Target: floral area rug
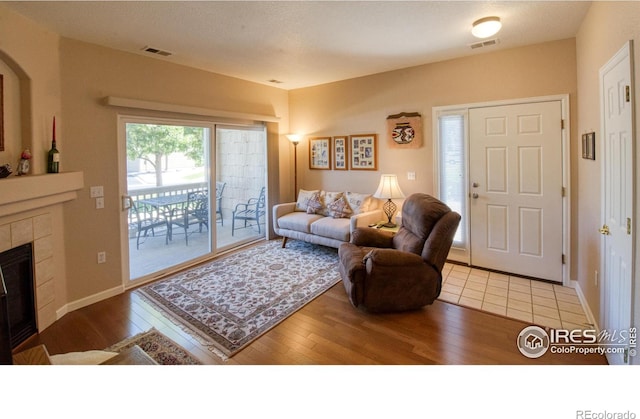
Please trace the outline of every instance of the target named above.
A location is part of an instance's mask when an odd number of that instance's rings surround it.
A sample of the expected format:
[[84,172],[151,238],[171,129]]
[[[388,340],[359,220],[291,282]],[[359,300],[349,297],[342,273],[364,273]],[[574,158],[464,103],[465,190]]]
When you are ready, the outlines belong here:
[[267,331],[339,282],[337,249],[292,240],[282,249],[280,240],[273,240],[204,264],[143,287],[135,291],[143,298],[197,339],[211,351],[226,360]]
[[115,352],[119,352],[132,346],[137,345],[160,365],[200,365],[201,363],[179,345],[155,329],[152,329],[122,341],[105,349],[105,351]]

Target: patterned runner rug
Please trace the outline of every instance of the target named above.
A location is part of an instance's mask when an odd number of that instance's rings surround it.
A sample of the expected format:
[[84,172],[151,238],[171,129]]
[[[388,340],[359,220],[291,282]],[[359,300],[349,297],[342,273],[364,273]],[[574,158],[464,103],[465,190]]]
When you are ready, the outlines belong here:
[[119,352],[132,346],[137,345],[160,365],[199,365],[202,363],[196,359],[183,348],[163,334],[152,328],[151,330],[139,334],[108,347],[105,351],[115,352]]
[[337,250],[293,240],[283,250],[280,240],[273,240],[204,264],[143,287],[134,291],[223,359],[228,359],[247,345],[340,281],[338,266]]

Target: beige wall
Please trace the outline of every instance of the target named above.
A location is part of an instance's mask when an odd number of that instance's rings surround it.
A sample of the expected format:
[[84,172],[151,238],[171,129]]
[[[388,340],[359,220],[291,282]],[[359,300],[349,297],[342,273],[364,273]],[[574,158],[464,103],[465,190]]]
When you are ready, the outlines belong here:
[[[636,127],[640,126],[640,112],[637,107],[640,90],[638,83],[640,79],[640,65],[636,62],[640,54],[640,2],[596,2],[591,7],[581,26],[576,38],[578,89],[579,93],[577,134],[595,131],[597,148],[601,145],[600,109],[599,96],[599,70],[628,40],[634,40],[634,54],[636,58],[635,73],[635,90],[636,106],[635,121]],[[595,317],[599,321],[599,310],[600,286],[595,286],[595,271],[599,269],[600,251],[600,236],[597,230],[601,226],[600,211],[601,194],[600,175],[602,160],[596,157],[595,161],[577,159],[578,181],[578,198],[577,205],[579,213],[577,239],[580,244],[577,255],[578,263],[577,279],[582,290]],[[640,220],[640,206],[636,202],[635,220]],[[639,160],[640,149],[636,144],[636,165]],[[636,262],[640,257],[640,248],[636,247]],[[636,291],[636,307],[640,307],[640,300]],[[635,324],[640,324],[637,308]],[[640,171],[636,170],[636,176],[640,176]],[[635,234],[639,234],[636,226]]]
[[[169,63],[161,60],[99,47],[94,45],[63,38],[60,45],[62,69],[62,112],[65,122],[60,142],[63,146],[61,166],[66,171],[84,171],[85,191],[80,193],[77,201],[67,204],[65,212],[65,230],[67,241],[69,300],[74,301],[121,286],[122,266],[119,225],[120,219],[120,195],[118,173],[117,114],[133,115],[144,113],[148,115],[163,115],[155,112],[109,107],[102,102],[106,95],[231,112],[282,116],[281,133],[287,132],[288,97],[286,91]],[[105,209],[95,210],[95,201],[89,195],[89,187],[104,185]],[[95,256],[100,251],[107,251],[107,263],[98,265]],[[276,135],[268,139],[276,149],[281,141],[286,145],[286,140]],[[285,182],[289,172],[286,163],[282,170]],[[184,118],[188,115],[169,115]],[[279,166],[274,177],[279,176]]]
[[[0,4],[0,60],[10,67],[20,81],[21,103],[17,105],[13,103],[5,103],[13,115],[19,106],[20,118],[14,117],[7,122],[12,124],[19,123],[21,127],[9,126],[9,132],[19,133],[21,137],[21,148],[30,148],[33,154],[32,163],[32,173],[39,174],[46,172],[46,154],[51,144],[51,130],[53,116],[60,116],[60,81],[59,36],[10,11]],[[10,163],[14,169],[21,152],[13,149],[0,153],[0,164]],[[15,146],[15,139],[8,139],[7,143]],[[16,89],[14,85],[9,89]]]
[[[432,125],[432,107],[562,94],[570,94],[571,126],[576,127],[576,99],[577,95],[575,43],[573,39],[559,41],[479,55],[364,77],[290,92],[290,129],[312,136],[329,136],[365,133],[377,133],[379,137],[379,170],[374,172],[309,170],[307,140],[299,145],[299,187],[309,189],[348,190],[374,193],[382,173],[394,173],[398,175],[401,188],[406,195],[416,192],[433,193],[434,185]],[[424,144],[422,148],[413,150],[389,149],[385,132],[386,117],[401,112],[418,112],[423,116]],[[575,128],[572,132],[571,162],[573,168],[578,156]],[[416,181],[406,180],[408,171],[416,172]],[[572,229],[575,233],[577,213],[574,209]],[[573,170],[572,190],[576,189],[577,179]],[[574,239],[573,250],[577,246]]]

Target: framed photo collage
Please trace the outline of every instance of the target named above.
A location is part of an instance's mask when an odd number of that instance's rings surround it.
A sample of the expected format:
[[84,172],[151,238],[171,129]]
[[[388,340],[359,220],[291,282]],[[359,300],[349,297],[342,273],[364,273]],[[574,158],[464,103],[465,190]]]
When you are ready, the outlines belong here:
[[325,137],[311,137],[309,140],[309,168],[319,170],[377,170],[377,149],[378,145],[377,134],[361,134],[357,135]]

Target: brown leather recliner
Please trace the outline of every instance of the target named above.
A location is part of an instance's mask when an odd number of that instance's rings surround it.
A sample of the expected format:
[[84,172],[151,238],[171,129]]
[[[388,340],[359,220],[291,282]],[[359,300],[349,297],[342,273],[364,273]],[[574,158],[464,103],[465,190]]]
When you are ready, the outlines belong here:
[[408,197],[402,206],[402,224],[397,233],[391,236],[372,228],[358,228],[353,232],[350,242],[342,244],[339,248],[339,269],[346,291],[351,302],[355,307],[361,307],[371,312],[392,312],[412,310],[431,304],[440,294],[442,283],[442,276],[441,272],[452,244],[454,236],[461,218],[459,214],[451,210],[446,204],[427,194],[417,193]]

